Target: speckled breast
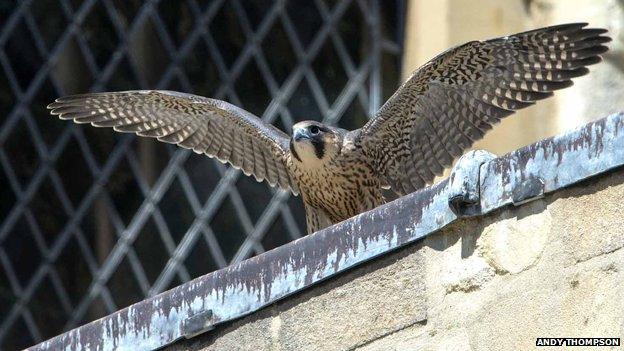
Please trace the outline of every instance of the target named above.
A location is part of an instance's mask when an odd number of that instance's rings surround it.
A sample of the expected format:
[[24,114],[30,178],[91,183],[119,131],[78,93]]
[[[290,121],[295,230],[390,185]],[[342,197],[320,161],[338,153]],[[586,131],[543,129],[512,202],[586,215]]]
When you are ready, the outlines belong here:
[[330,163],[327,167],[320,168],[299,174],[300,180],[300,189],[304,202],[314,207],[322,209],[326,212],[333,222],[339,222],[384,203],[379,182],[367,165],[352,158],[344,158]]

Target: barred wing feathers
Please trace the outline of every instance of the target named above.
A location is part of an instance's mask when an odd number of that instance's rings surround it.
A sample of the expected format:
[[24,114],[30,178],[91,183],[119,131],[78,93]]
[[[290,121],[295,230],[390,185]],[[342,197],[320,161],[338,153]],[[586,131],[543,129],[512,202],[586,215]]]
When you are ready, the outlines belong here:
[[571,86],[571,79],[588,73],[586,66],[600,62],[600,55],[609,49],[602,44],[610,41],[605,29],[587,29],[585,23],[573,23],[539,29],[485,41],[475,41],[447,50],[421,67],[407,80],[358,133],[357,139],[371,165],[391,188],[400,194],[413,192],[430,182],[496,123],[513,112],[531,105],[536,101],[552,96],[553,91]]
[[77,123],[88,123],[97,127],[111,127],[118,132],[130,132],[141,136],[155,138],[164,142],[175,144],[201,154],[206,154],[243,171],[247,175],[253,175],[259,181],[265,180],[272,186],[278,185],[282,188],[297,194],[299,190],[288,172],[287,163],[289,138],[286,134],[250,113],[227,102],[178,92],[146,90],[75,95],[60,98],[48,106],[52,113],[62,119],[70,119]]

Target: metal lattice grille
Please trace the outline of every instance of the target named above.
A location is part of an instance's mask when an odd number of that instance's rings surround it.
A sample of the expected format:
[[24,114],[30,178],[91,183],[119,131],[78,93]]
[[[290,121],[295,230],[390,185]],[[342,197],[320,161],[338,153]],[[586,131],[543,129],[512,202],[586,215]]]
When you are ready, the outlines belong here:
[[315,119],[350,129],[362,126],[398,84],[403,1],[347,0],[286,1],[114,0],[26,0],[0,4],[0,191],[0,347],[10,349],[28,346],[206,273],[260,253],[302,236],[305,221],[301,201],[282,191],[259,184],[235,170],[191,152],[153,141],[60,121],[48,116],[45,106],[57,96],[89,91],[159,88],[182,91],[228,100],[258,115],[287,132],[298,120]]

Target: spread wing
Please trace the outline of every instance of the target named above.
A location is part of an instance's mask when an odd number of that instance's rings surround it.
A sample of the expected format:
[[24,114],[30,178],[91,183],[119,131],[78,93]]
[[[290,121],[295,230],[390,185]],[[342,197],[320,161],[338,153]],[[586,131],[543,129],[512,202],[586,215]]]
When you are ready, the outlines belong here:
[[407,80],[358,133],[357,139],[372,166],[389,186],[399,194],[409,193],[429,183],[497,122],[519,109],[532,105],[538,100],[552,96],[552,91],[573,85],[571,79],[589,73],[585,66],[601,62],[598,55],[608,50],[603,44],[609,41],[604,29],[587,29],[583,23],[574,23],[544,28],[486,41],[473,41],[446,51],[433,59],[420,68]]
[[227,163],[260,181],[266,180],[271,186],[277,185],[296,194],[299,190],[287,170],[287,160],[289,139],[287,135],[248,112],[226,102],[183,93],[167,91],[127,91],[123,92],[95,93],[63,97],[48,106],[52,113],[62,119],[71,119],[78,123],[89,123],[97,127],[112,127],[115,131],[136,133],[137,135],[156,138],[161,141],[175,144],[218,159],[222,162]]

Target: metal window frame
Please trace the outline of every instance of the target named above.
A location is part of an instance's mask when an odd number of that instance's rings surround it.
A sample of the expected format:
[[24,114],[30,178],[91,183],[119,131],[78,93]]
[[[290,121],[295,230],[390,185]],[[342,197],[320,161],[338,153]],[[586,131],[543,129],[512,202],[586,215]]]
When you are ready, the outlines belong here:
[[[116,292],[108,285],[126,260],[140,296],[151,297],[167,289],[175,280],[188,281],[193,277],[185,261],[199,244],[204,244],[216,267],[222,268],[267,250],[263,240],[277,219],[284,227],[288,241],[302,236],[295,214],[287,202],[291,194],[271,188],[267,206],[254,222],[236,184],[242,173],[214,161],[214,166],[220,177],[207,199],[202,199],[190,178],[187,161],[192,152],[168,146],[165,156],[169,162],[151,184],[141,176],[139,153],[130,145],[135,136],[120,136],[111,148],[108,156],[102,162],[96,158],[94,148],[82,127],[67,122],[53,142],[46,141],[38,119],[52,117],[35,115],[33,103],[48,82],[56,96],[66,94],[62,80],[53,73],[66,50],[73,43],[88,75],[92,76],[89,90],[102,91],[121,67],[127,68],[140,89],[152,88],[165,89],[175,80],[184,92],[195,92],[183,62],[200,45],[204,47],[219,79],[212,97],[227,98],[239,105],[242,97],[237,91],[237,81],[251,64],[255,66],[270,101],[261,116],[266,122],[280,121],[286,129],[297,121],[287,103],[301,84],[306,84],[311,92],[310,97],[325,122],[333,124],[339,121],[350,106],[357,106],[372,116],[383,100],[381,84],[385,79],[380,64],[385,55],[400,57],[402,39],[400,33],[391,37],[382,31],[381,2],[377,0],[310,1],[319,17],[319,23],[307,43],[299,36],[298,25],[288,9],[290,2],[286,0],[271,0],[257,25],[252,22],[242,0],[215,0],[208,4],[193,0],[183,0],[194,22],[187,35],[177,44],[159,9],[162,0],[150,0],[139,4],[134,15],[124,25],[113,0],[86,0],[79,3],[68,0],[58,0],[55,4],[66,25],[51,42],[46,42],[45,36],[32,10],[39,4],[31,0],[24,0],[15,5],[5,23],[0,24],[0,74],[5,76],[15,102],[0,123],[0,146],[11,139],[20,125],[28,135],[39,167],[23,182],[19,179],[10,153],[0,147],[0,173],[7,175],[9,191],[16,197],[6,217],[0,219],[0,272],[7,275],[6,287],[14,301],[0,318],[0,344],[11,338],[21,322],[25,326],[23,334],[34,342],[40,342],[49,336],[38,320],[34,305],[39,291],[49,287],[48,294],[58,301],[59,316],[65,321],[58,325],[59,331],[74,328],[87,318],[92,319],[89,309],[95,306],[110,314],[120,308]],[[151,85],[140,64],[132,59],[132,38],[143,30],[148,25],[162,45],[162,54],[168,58],[160,76]],[[69,190],[56,166],[71,142],[77,143],[87,176],[93,178],[77,203],[68,196]],[[130,176],[135,182],[143,201],[126,224],[106,185],[115,175],[121,164],[128,166]],[[41,58],[41,64],[22,87],[5,46],[19,29],[31,38],[35,49],[32,54]],[[30,205],[48,183],[66,221],[49,243]],[[231,259],[225,256],[218,240],[218,230],[210,224],[226,200],[230,201],[242,229],[238,233],[244,240]],[[267,52],[263,45],[276,25],[282,29],[297,62],[280,83],[269,65]],[[178,184],[194,218],[177,243],[159,205],[165,202],[168,190]],[[84,261],[90,278],[85,294],[74,299],[56,264],[70,244],[78,244],[74,254]],[[211,25],[225,5],[229,6],[245,42],[229,63],[224,56]],[[80,226],[100,200],[111,229],[112,244],[107,256],[99,261],[97,255],[89,246],[89,233]],[[161,242],[167,255],[165,264],[154,281],[147,277],[145,264],[134,247],[148,221],[154,222],[156,229],[150,233]],[[33,252],[40,256],[32,273],[22,281],[12,254],[3,244],[14,236],[22,219],[33,240]],[[101,11],[117,38],[104,62],[100,62],[83,29],[95,11]],[[344,73],[345,82],[338,97],[330,100],[323,89],[323,79],[313,65],[327,45],[335,51],[338,67]],[[353,8],[360,14],[366,40],[371,42],[371,47],[356,61],[348,50],[348,40],[339,31],[340,25]],[[403,27],[402,9],[397,27]]]
[[181,338],[190,338],[213,328],[218,324],[242,317],[321,281],[342,273],[355,266],[422,238],[463,217],[484,215],[507,205],[519,205],[578,182],[624,165],[624,112],[588,124],[571,132],[544,140],[497,158],[483,151],[473,151],[461,158],[447,179],[370,211],[242,262],[208,274],[168,291],[32,347],[28,350],[106,350],[119,349],[148,350],[163,347]]

